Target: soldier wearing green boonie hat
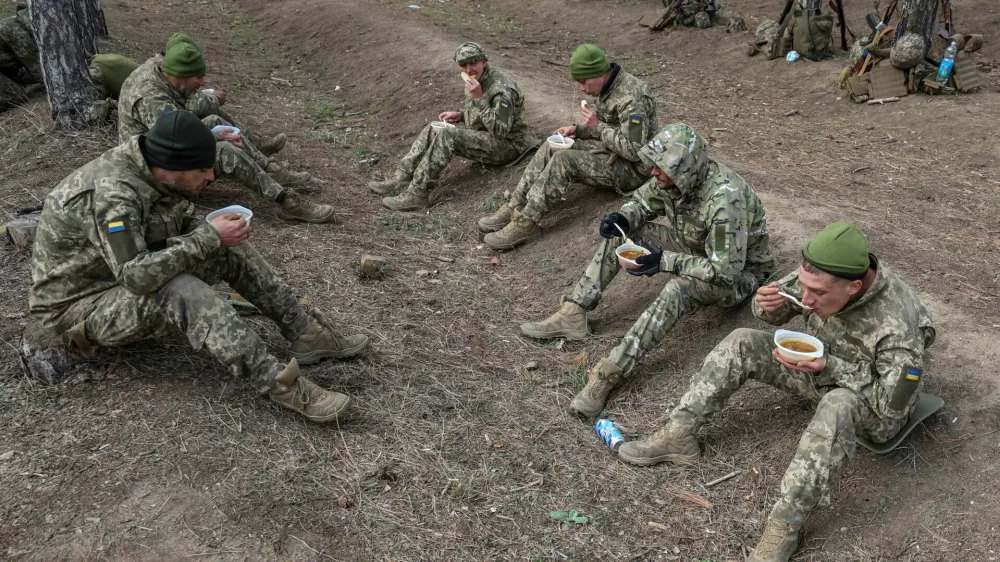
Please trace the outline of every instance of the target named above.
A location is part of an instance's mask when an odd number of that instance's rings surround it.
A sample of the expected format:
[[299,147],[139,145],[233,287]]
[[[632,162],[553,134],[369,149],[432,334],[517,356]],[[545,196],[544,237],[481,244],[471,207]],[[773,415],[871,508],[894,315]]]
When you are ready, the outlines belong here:
[[540,222],[571,185],[579,183],[593,188],[626,194],[633,191],[649,178],[649,168],[639,157],[638,151],[655,133],[658,127],[655,104],[650,88],[639,79],[609,60],[605,52],[594,44],[586,43],[576,48],[569,60],[570,75],[578,84],[580,92],[595,99],[585,103],[579,108],[582,124],[561,127],[553,135],[573,139],[573,147],[554,151],[546,142],[532,159],[505,205],[478,222],[480,231],[486,233],[484,242],[494,250],[508,250],[541,236]]
[[[829,503],[838,469],[855,453],[857,438],[885,444],[900,432],[914,411],[922,386],[925,352],[937,336],[930,314],[915,292],[870,253],[867,239],[854,224],[839,222],[828,225],[808,242],[802,250],[803,260],[798,270],[758,290],[752,312],[759,319],[778,327],[799,316],[805,321],[804,333],[824,343],[824,351],[802,361],[789,361],[776,352],[772,331],[738,329],[709,353],[665,425],[645,440],[625,443],[618,449],[619,458],[634,465],[650,465],[662,462],[692,463],[700,456],[697,433],[747,380],[753,379],[805,398],[816,408],[782,480],[779,497],[768,518],[759,541],[747,562],[787,562],[797,549],[804,522],[815,509]],[[802,304],[789,300],[778,291],[795,296]]]
[[133,136],[146,134],[163,112],[185,110],[193,113],[214,132],[217,141],[216,177],[228,176],[264,199],[279,205],[278,216],[285,220],[313,223],[326,223],[334,220],[333,206],[311,203],[296,193],[293,188],[307,183],[312,176],[305,172],[293,172],[272,156],[284,146],[287,137],[282,133],[269,140],[254,134],[221,106],[225,101],[225,92],[218,90],[202,91],[207,66],[204,55],[194,39],[184,33],[175,33],[169,39],[165,53],[151,58],[130,73],[121,86],[118,108],[119,137],[123,141]]

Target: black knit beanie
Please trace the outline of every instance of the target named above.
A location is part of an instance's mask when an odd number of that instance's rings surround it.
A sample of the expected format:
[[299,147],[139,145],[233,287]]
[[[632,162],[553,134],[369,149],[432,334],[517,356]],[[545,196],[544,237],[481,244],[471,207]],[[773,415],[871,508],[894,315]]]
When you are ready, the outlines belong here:
[[192,113],[184,110],[166,112],[158,118],[151,130],[143,137],[139,138],[143,155],[148,165],[174,171],[185,171],[199,169],[212,168],[216,160],[216,139],[206,125]]

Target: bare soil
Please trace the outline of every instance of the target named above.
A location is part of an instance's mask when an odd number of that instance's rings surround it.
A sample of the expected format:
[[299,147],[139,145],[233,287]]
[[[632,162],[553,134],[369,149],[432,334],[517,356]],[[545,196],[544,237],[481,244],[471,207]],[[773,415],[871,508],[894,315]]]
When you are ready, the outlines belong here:
[[[945,398],[946,406],[889,456],[860,451],[841,473],[830,504],[811,518],[796,561],[992,561],[1000,557],[1000,411],[997,398],[1000,171],[993,123],[1000,107],[1000,72],[987,71],[987,89],[959,97],[910,96],[887,106],[854,106],[835,85],[845,55],[821,63],[772,61],[745,56],[748,34],[727,34],[723,28],[652,34],[634,22],[658,15],[660,2],[577,0],[431,0],[414,9],[386,0],[111,1],[104,4],[116,50],[143,61],[177,29],[196,36],[208,59],[210,84],[228,90],[234,110],[262,133],[289,132],[288,160],[320,178],[314,198],[338,206],[337,225],[298,226],[280,222],[274,209],[222,181],[196,202],[205,210],[236,202],[255,208],[254,243],[299,293],[373,339],[373,351],[359,360],[309,366],[307,375],[357,398],[356,413],[340,427],[315,426],[273,406],[181,339],[101,352],[78,378],[53,388],[21,376],[15,349],[27,308],[30,256],[0,245],[0,560],[740,560],[754,546],[810,412],[805,402],[759,384],[745,387],[703,433],[704,461],[693,468],[634,468],[617,461],[586,424],[565,411],[586,367],[608,351],[662,286],[664,279],[618,278],[591,319],[596,336],[583,344],[540,344],[520,336],[517,324],[549,314],[593,253],[599,217],[621,204],[612,194],[574,189],[545,222],[542,240],[498,257],[483,248],[474,221],[517,181],[521,168],[489,168],[456,159],[444,177],[447,199],[428,213],[392,213],[364,188],[373,174],[388,174],[422,125],[459,103],[462,88],[450,56],[463,39],[482,42],[493,64],[513,72],[526,92],[529,120],[541,133],[575,121],[579,97],[565,64],[573,47],[593,40],[655,89],[661,123],[684,120],[711,138],[711,153],[750,179],[768,207],[774,251],[783,270],[794,268],[801,243],[830,220],[854,220],[870,235],[873,251],[919,291],[936,317],[939,337],[928,358],[926,390]],[[62,177],[114,144],[113,128],[70,134],[53,131],[43,96],[0,116],[0,217],[37,204]],[[662,423],[704,355],[734,327],[759,325],[744,306],[734,312],[713,308],[687,318],[613,395],[608,409],[630,437],[650,432]],[[975,60],[996,68],[999,10],[990,0],[953,0],[958,29],[987,36]],[[732,1],[751,29],[782,9],[778,0]],[[356,262],[364,252],[389,257],[388,275],[381,282],[359,279]],[[279,357],[287,346],[271,322],[249,316]],[[578,509],[590,522],[563,530],[548,512]],[[861,31],[867,3],[850,3],[850,28]],[[734,470],[739,476],[709,489],[704,484]]]

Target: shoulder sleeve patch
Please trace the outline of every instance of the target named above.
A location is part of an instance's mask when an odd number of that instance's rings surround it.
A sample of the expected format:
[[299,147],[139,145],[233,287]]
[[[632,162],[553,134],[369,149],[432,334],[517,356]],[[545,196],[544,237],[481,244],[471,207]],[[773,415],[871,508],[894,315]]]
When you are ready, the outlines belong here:
[[138,253],[138,249],[131,229],[129,218],[126,216],[111,221],[104,225],[108,245],[113,255],[116,264],[120,265],[132,260]]
[[634,143],[643,143],[645,139],[643,137],[643,120],[641,115],[634,114],[629,117],[628,126],[628,136],[630,141]]
[[902,375],[896,383],[889,406],[890,410],[902,411],[908,406],[919,387],[922,373],[921,370],[913,367],[905,366],[904,365]]
[[512,110],[512,105],[509,99],[505,98],[500,98],[496,106],[496,111],[497,119],[502,122],[507,122],[511,116]]

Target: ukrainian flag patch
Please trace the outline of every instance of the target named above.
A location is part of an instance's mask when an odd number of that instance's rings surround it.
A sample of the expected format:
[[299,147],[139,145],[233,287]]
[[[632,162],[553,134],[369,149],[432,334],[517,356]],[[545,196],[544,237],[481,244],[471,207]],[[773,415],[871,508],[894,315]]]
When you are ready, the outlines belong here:
[[122,231],[125,229],[124,222],[122,221],[116,221],[108,223],[108,232],[111,233]]
[[630,122],[637,125],[641,124],[641,117],[638,115],[632,115],[630,118]]
[[913,381],[919,381],[921,374],[919,370],[911,368],[907,370],[906,376],[906,380]]
[[505,108],[509,108],[510,107],[510,103],[509,101],[504,99],[505,100],[501,100],[500,105]]

